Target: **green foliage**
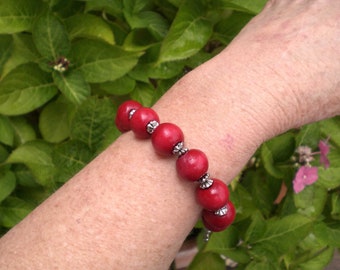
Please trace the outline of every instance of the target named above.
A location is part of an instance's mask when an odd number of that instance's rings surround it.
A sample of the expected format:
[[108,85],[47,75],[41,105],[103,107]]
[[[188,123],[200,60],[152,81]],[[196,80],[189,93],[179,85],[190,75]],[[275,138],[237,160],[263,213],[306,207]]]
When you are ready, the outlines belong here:
[[[121,0],[1,0],[0,6],[0,232],[4,233],[16,224],[53,192],[87,164],[118,137],[113,121],[118,104],[127,99],[133,98],[150,107],[174,83],[189,70],[208,60],[228,44],[249,20],[263,8],[266,0]],[[238,263],[240,269],[322,269],[331,259],[334,249],[340,248],[340,131],[340,117],[330,119],[288,132],[263,144],[239,178],[232,183],[231,196],[237,210],[236,223],[223,232],[214,234],[206,245],[198,238],[200,250],[188,269],[225,269],[225,256]],[[305,144],[317,150],[318,140],[330,137],[331,150],[329,156],[331,167],[327,169],[319,168],[319,178],[317,183],[296,194],[292,192],[292,183],[296,170],[294,166],[297,146]],[[283,184],[289,189],[282,200],[274,202]],[[317,158],[312,165],[318,166]]]

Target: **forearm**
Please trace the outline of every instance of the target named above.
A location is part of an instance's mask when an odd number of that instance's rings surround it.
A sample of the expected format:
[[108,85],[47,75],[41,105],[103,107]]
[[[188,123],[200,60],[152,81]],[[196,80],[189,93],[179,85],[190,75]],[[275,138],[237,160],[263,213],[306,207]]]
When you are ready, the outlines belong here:
[[[200,210],[194,198],[194,185],[180,180],[176,174],[174,159],[162,159],[154,153],[150,141],[138,140],[130,133],[121,137],[108,149],[58,191],[1,240],[0,253],[0,265],[7,265],[11,269],[40,269],[56,266],[62,269],[166,269],[174,257],[181,244],[199,217]],[[209,173],[228,182],[238,171],[256,148],[259,143],[256,138],[251,138],[244,132],[242,115],[238,116],[235,108],[239,102],[228,102],[224,95],[231,96],[232,89],[215,82],[214,78],[203,81],[191,77],[203,78],[203,74],[199,69],[176,84],[173,88],[155,107],[159,114],[162,122],[169,121],[178,124],[186,135],[185,140],[188,148],[198,148],[206,152],[210,160]],[[214,93],[205,88],[209,85],[215,88]],[[206,96],[198,95],[197,91],[207,92]],[[230,94],[226,93],[223,89],[230,89]],[[208,103],[210,94],[213,98]],[[210,114],[212,108],[214,113]]]
[[[132,133],[120,137],[117,141],[17,226],[0,240],[0,264],[12,269],[43,269],[56,267],[62,269],[166,269],[199,216],[200,210],[195,201],[193,184],[181,181],[176,174],[174,159],[164,159],[155,154],[149,141],[135,139]],[[301,60],[296,57],[276,62],[278,56],[289,52],[289,44],[281,50],[264,48],[256,43],[256,36],[247,34],[248,28],[224,52],[187,75],[172,87],[154,107],[163,122],[172,122],[181,127],[185,135],[186,147],[202,149],[210,159],[209,173],[228,182],[238,173],[259,145],[265,140],[290,128],[337,114],[339,109],[336,104],[340,87],[329,73],[325,84],[318,83],[317,70],[305,77],[291,69]],[[256,20],[251,26],[256,30]],[[308,111],[311,106],[318,109]]]
[[[168,266],[185,238],[199,217],[200,210],[194,198],[194,185],[182,181],[177,177],[173,159],[162,159],[154,153],[150,141],[138,140],[131,134],[126,134],[120,138],[108,149],[58,191],[27,218],[1,240],[0,259],[2,265],[9,265],[9,269],[42,268],[57,266],[62,269],[160,269]],[[210,162],[209,173],[228,182],[238,172],[260,142],[261,138],[257,133],[263,133],[262,128],[248,119],[248,114],[239,113],[239,105],[244,103],[231,84],[216,80],[214,73],[206,74],[204,67],[193,72],[176,84],[171,91],[154,107],[160,116],[162,122],[170,121],[179,125],[183,130],[187,147],[201,149],[208,155]],[[217,64],[214,60],[208,64]]]
[[[169,160],[161,158],[154,153],[150,141],[138,140],[130,133],[121,137],[108,149],[76,176],[1,240],[0,253],[0,265],[8,265],[10,269],[41,269],[54,266],[65,269],[166,269],[199,216],[200,210],[195,201],[194,194],[194,185],[182,181],[177,177],[173,159]],[[258,74],[251,69],[244,69],[240,72],[231,64],[222,78],[210,70],[218,70],[222,60],[216,58],[182,79],[155,105],[155,109],[159,114],[162,122],[168,121],[178,124],[183,130],[187,147],[201,149],[207,154],[210,161],[209,173],[228,182],[236,175],[260,143],[288,127],[277,123],[282,116],[272,113],[276,104],[263,93],[272,77],[264,74],[258,78],[255,86],[251,83]],[[226,61],[233,63],[234,51],[232,56],[224,55]]]

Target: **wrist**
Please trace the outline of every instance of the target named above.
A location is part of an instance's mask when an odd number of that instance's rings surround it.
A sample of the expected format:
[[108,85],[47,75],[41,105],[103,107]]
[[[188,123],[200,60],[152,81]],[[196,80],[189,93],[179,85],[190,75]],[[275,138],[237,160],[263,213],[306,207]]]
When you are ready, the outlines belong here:
[[265,88],[260,83],[254,84],[254,78],[258,76],[250,70],[246,77],[241,77],[233,70],[240,66],[224,68],[228,71],[221,75],[221,65],[226,65],[230,60],[226,58],[225,62],[218,56],[188,74],[177,83],[156,103],[154,107],[163,122],[176,122],[183,130],[189,147],[194,148],[198,147],[206,152],[211,162],[212,173],[217,177],[229,181],[236,176],[254,152],[262,142],[279,133],[284,128],[276,121],[281,115],[273,114],[271,108],[275,107],[275,100],[270,95],[266,96]]

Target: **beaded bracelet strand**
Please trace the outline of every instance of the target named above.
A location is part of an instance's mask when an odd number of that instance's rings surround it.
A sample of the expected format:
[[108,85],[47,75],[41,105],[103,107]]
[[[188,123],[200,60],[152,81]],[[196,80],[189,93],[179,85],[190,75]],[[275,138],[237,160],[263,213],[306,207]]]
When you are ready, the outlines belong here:
[[202,220],[207,232],[205,241],[208,241],[211,232],[218,232],[227,228],[233,221],[235,217],[235,210],[234,206],[229,199],[229,191],[227,185],[222,181],[215,178],[211,178],[208,172],[208,160],[206,155],[201,151],[197,149],[189,149],[184,147],[184,136],[182,131],[177,125],[170,123],[161,123],[157,114],[153,109],[144,107],[139,103],[130,99],[121,104],[117,111],[115,122],[118,129],[122,132],[126,132],[132,130],[137,138],[144,139],[151,138],[152,144],[155,150],[159,155],[166,156],[177,156],[176,165],[176,169],[178,174],[182,179],[193,182],[198,182],[199,184],[196,189],[196,197],[197,201],[202,207]]

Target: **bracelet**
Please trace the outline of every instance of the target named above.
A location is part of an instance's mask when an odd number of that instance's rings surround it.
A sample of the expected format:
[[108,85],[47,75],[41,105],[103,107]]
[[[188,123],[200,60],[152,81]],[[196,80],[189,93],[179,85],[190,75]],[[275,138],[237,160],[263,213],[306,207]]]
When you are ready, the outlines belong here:
[[151,137],[152,144],[157,154],[164,156],[177,156],[176,165],[176,169],[179,176],[185,180],[199,183],[196,189],[196,197],[197,201],[202,207],[202,221],[207,230],[207,240],[211,232],[218,232],[227,228],[233,221],[236,214],[235,207],[229,199],[229,191],[227,185],[222,181],[215,178],[210,178],[208,171],[208,160],[206,155],[201,151],[197,149],[189,149],[184,147],[184,136],[182,131],[177,125],[170,123],[161,123],[157,114],[153,109],[144,107],[140,103],[130,100],[122,103],[118,108],[115,121],[117,128],[122,132],[126,132],[132,130],[137,138],[142,139],[146,139]]

